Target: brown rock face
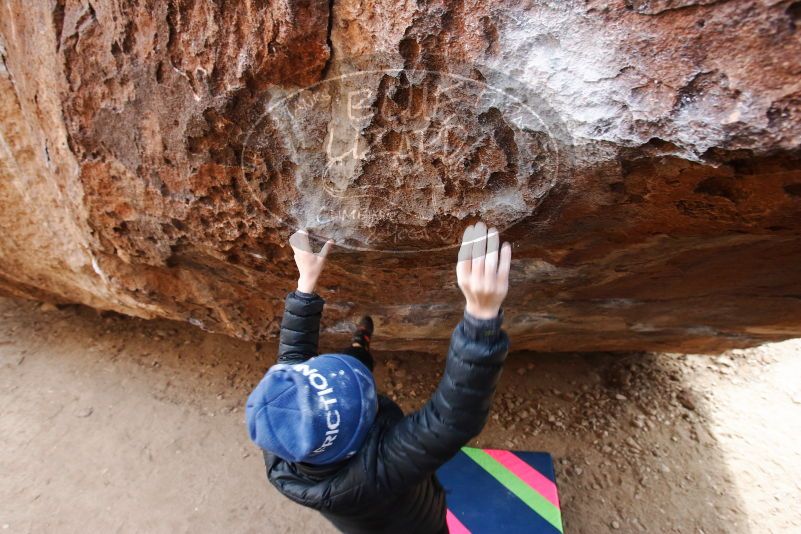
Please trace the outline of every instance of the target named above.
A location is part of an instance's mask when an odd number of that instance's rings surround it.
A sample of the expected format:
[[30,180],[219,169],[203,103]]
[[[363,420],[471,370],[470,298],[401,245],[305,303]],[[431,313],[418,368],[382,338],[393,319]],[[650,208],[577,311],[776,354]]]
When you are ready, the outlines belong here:
[[447,337],[462,311],[454,274],[455,245],[465,224],[480,217],[498,226],[515,245],[512,288],[505,309],[514,347],[548,350],[715,350],[801,335],[801,2],[725,1],[517,2],[507,1],[332,2],[59,0],[35,2],[6,0],[0,24],[0,287],[11,294],[59,302],[77,302],[145,317],[165,316],[244,338],[265,339],[277,334],[284,294],[293,287],[295,272],[286,237],[299,226],[339,242],[319,289],[328,302],[324,329],[334,343],[360,313],[369,312],[377,320],[379,344],[391,348],[426,348]]

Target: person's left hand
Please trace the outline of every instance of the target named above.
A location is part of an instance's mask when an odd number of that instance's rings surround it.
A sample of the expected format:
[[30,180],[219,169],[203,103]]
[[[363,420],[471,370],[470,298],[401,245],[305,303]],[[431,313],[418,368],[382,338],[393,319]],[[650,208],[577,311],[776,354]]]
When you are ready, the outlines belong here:
[[297,289],[302,292],[307,293],[314,293],[317,280],[323,269],[327,255],[331,248],[334,242],[329,240],[325,243],[319,253],[315,254],[311,247],[308,234],[305,230],[299,230],[291,236],[289,241],[294,253],[294,258],[299,272],[299,276]]

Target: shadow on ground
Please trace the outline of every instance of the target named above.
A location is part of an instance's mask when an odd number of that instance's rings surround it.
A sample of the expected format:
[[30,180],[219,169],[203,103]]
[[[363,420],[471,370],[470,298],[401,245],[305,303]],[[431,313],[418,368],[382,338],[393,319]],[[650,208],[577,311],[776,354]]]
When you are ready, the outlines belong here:
[[[275,347],[206,334],[190,326],[166,321],[143,321],[76,307],[53,310],[28,302],[0,298],[0,402],[5,407],[0,426],[0,500],[0,523],[16,532],[41,531],[173,532],[200,529],[205,532],[330,532],[329,527],[313,513],[284,500],[265,481],[259,453],[246,439],[242,408],[246,396],[275,358]],[[473,444],[477,446],[549,451],[555,456],[567,533],[632,532],[749,532],[745,513],[705,411],[705,396],[687,384],[683,356],[640,354],[517,354],[510,356],[488,426]],[[380,331],[375,338],[379,388],[398,400],[406,411],[421,405],[436,385],[443,365],[445,346],[432,346],[433,354],[380,352]]]
[[[704,395],[686,384],[684,355],[632,353],[553,354],[513,353],[508,361],[495,402],[491,419],[475,446],[550,451],[555,459],[566,533],[594,533],[618,530],[624,532],[700,532],[749,533],[743,506],[717,441],[710,429]],[[389,355],[378,373],[384,385],[407,411],[415,408],[434,386],[441,363],[427,355]]]

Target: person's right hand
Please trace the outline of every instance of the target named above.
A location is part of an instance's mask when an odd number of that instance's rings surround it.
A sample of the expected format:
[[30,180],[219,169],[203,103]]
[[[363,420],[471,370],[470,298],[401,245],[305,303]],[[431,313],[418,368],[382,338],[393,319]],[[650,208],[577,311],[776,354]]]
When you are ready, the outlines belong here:
[[323,246],[320,252],[316,254],[312,250],[308,234],[305,230],[299,230],[291,236],[289,241],[294,253],[295,262],[299,272],[298,284],[297,287],[299,291],[306,293],[314,293],[315,287],[318,279],[324,267],[327,255],[333,244],[333,240],[328,240]]
[[497,229],[493,228],[488,229],[482,221],[465,229],[457,261],[457,282],[466,300],[465,311],[474,317],[481,319],[491,319],[498,315],[501,305],[507,294],[511,257],[511,246],[505,242],[499,253],[499,235]]

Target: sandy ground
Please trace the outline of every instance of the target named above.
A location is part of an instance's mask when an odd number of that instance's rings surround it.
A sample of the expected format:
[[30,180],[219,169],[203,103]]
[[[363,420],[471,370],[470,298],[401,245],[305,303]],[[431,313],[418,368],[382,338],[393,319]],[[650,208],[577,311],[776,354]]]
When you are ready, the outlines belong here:
[[[244,399],[274,358],[274,348],[203,333],[191,327],[165,321],[141,321],[75,307],[62,308],[0,298],[0,528],[7,532],[331,532],[321,517],[282,498],[267,484],[259,452],[248,441],[242,421]],[[567,533],[637,532],[726,533],[801,533],[801,342],[794,341],[716,356],[661,354],[512,354],[504,374],[491,421],[475,445],[549,451],[554,454]],[[374,338],[380,388],[397,398],[406,411],[420,405],[436,385],[444,357],[381,352],[381,332]]]

